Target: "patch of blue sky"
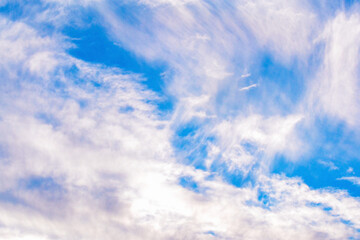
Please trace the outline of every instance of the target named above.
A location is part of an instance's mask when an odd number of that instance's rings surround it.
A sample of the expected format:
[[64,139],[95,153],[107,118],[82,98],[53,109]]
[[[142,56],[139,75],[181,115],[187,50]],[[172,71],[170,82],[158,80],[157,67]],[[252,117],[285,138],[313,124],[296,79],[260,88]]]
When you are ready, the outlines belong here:
[[209,171],[211,172],[215,175],[219,176],[226,182],[236,187],[242,187],[251,185],[252,187],[255,183],[255,179],[253,175],[252,177],[252,174],[246,174],[238,169],[235,168],[231,168],[228,163],[224,162],[221,158],[221,156],[218,156],[220,157],[211,164]]
[[116,13],[117,16],[121,17],[121,20],[125,21],[125,22],[134,26],[142,27],[142,24],[140,16],[144,18],[151,19],[152,12],[149,8],[144,5],[142,5],[137,1],[111,1],[107,3],[109,8],[111,8],[114,13]]
[[348,9],[352,7],[356,4],[359,4],[359,1],[357,0],[342,0],[345,2],[343,2],[345,9]]
[[275,206],[277,204],[277,200],[275,198],[271,197],[271,194],[263,189],[262,188],[258,188],[257,193],[257,199],[249,200],[246,201],[246,204],[251,207],[259,207],[267,210],[271,210],[271,207]]
[[33,176],[19,180],[19,187],[28,191],[36,192],[42,196],[45,199],[53,201],[55,200],[59,200],[63,198],[66,191],[61,184],[58,183],[55,179],[51,177],[36,176]]
[[270,210],[272,206],[274,206],[276,203],[276,199],[272,198],[270,194],[269,193],[265,191],[260,188],[258,190],[257,196],[258,195],[257,199],[260,204],[260,205],[262,208]]
[[268,205],[270,201],[270,198],[268,193],[259,189],[258,192],[258,201],[265,205]]
[[[314,189],[326,188],[330,188],[342,190],[346,190],[351,196],[360,197],[360,186],[357,185],[345,180],[339,180],[339,178],[343,177],[348,175],[348,166],[343,166],[338,170],[332,170],[325,166],[316,158],[298,163],[290,162],[282,158],[283,159],[277,159],[273,172],[274,173],[285,173],[286,176],[291,177],[299,177],[310,187]],[[356,160],[350,165],[360,167]],[[328,159],[324,159],[326,160],[321,161],[328,161]]]
[[[215,161],[210,167],[210,169],[205,169],[205,167],[200,168],[196,166],[196,168],[208,171],[211,174],[205,178],[206,181],[212,181],[216,175],[217,176],[223,179],[227,183],[239,188],[247,186],[255,186],[255,178],[249,174],[245,175],[244,173],[237,169],[230,170],[229,166],[225,162],[221,161]],[[184,187],[197,193],[203,193],[206,189],[201,189],[191,176],[184,176],[179,179],[179,184]]]
[[311,202],[307,204],[307,206],[312,207],[319,208],[323,210],[324,211],[329,212],[333,210],[334,209],[330,207],[323,204],[324,203]]
[[24,205],[29,205],[21,197],[16,194],[20,189],[33,192],[38,192],[42,198],[52,201],[60,199],[64,196],[65,191],[63,187],[59,184],[51,177],[47,177],[31,176],[33,177],[26,178],[19,180],[17,189],[13,190],[9,190],[0,192],[0,202],[4,202],[19,205],[17,204]]
[[[213,175],[211,176],[219,176],[226,182],[237,187],[242,187],[248,185],[254,185],[256,178],[254,169],[258,168],[260,164],[255,163],[250,167],[253,169],[246,174],[241,170],[234,167],[230,166],[231,163],[225,161],[220,153],[213,161],[210,166],[205,165],[208,157],[208,149],[209,143],[216,144],[216,138],[212,136],[207,136],[201,131],[204,131],[203,127],[206,123],[194,120],[178,127],[173,137],[172,142],[176,155],[181,163],[195,167],[197,169],[207,171]],[[242,145],[247,153],[260,157],[257,151],[258,150],[256,146],[248,142],[244,142]],[[209,177],[208,181],[211,181],[211,177]]]
[[[65,67],[60,70],[59,74],[55,73],[53,78],[51,82],[46,86],[48,91],[54,96],[60,97],[63,99],[71,99],[76,100],[80,108],[85,108],[88,104],[88,99],[83,98],[72,99],[74,98],[71,94],[71,89],[75,84],[88,92],[93,92],[100,88],[103,92],[109,87],[102,84],[101,81],[97,81],[96,79],[91,79],[81,76],[78,68],[74,64],[70,67]],[[57,121],[48,114],[42,113],[38,113],[34,116],[40,120],[55,127],[59,125]],[[65,75],[67,80],[63,81],[61,76]]]
[[239,188],[244,186],[244,184],[248,182],[248,179],[244,179],[244,175],[241,171],[235,170],[229,171],[229,167],[226,163],[222,162],[215,162],[211,165],[210,170],[212,174],[206,179],[210,181],[216,176],[218,176],[225,182]]
[[[77,16],[75,22],[70,17],[60,31],[72,43],[73,47],[67,50],[68,54],[74,57],[90,63],[101,64],[107,67],[116,67],[121,69],[122,73],[137,74],[143,78],[142,83],[149,89],[156,92],[160,97],[160,99],[151,103],[156,104],[160,111],[169,112],[173,110],[174,99],[166,93],[166,91],[162,74],[167,68],[166,63],[154,62],[149,62],[124,48],[120,44],[114,43],[113,39],[110,39],[104,27],[100,24],[101,20],[96,12],[90,8],[84,9],[79,9],[75,6],[72,14]],[[9,1],[5,4],[0,6],[0,13],[13,21],[23,19],[28,24],[33,25],[40,34],[47,35],[51,35],[55,28],[51,22],[47,23],[39,23],[33,22],[31,16],[38,12],[44,11],[52,4],[37,0],[31,0],[26,2],[16,1]],[[132,9],[139,13],[138,4],[119,4],[118,9],[126,20],[134,24],[137,18],[133,17]],[[87,80],[77,77],[76,69],[66,69],[65,74],[70,74],[75,83],[80,84]],[[65,84],[57,80],[53,80],[53,84],[57,92],[61,92],[61,88],[65,88]],[[95,87],[102,87],[100,82],[92,81]]]
[[57,191],[62,190],[62,188],[53,178],[49,177],[34,176],[26,179],[21,180],[21,182],[20,184],[29,190],[33,190],[52,191]]
[[[293,112],[299,102],[301,101],[305,91],[305,75],[309,74],[310,70],[305,68],[301,61],[295,58],[288,63],[282,63],[269,53],[265,52],[259,52],[253,61],[253,63],[248,70],[249,74],[245,77],[239,76],[237,80],[229,83],[231,86],[225,85],[224,89],[220,89],[216,97],[218,115],[223,118],[234,117],[240,114],[245,113],[250,109],[251,112],[260,114],[264,116],[269,116],[281,114],[288,114]],[[229,91],[229,89],[238,89],[238,91]]]
[[351,221],[346,219],[340,218],[340,222],[348,226],[354,226],[354,223]]
[[308,2],[311,4],[311,7],[316,13],[317,18],[319,18],[319,20],[325,21],[331,17],[335,17],[334,16],[339,10],[343,10],[345,8],[345,4],[350,7],[349,3],[353,0],[342,0],[324,1],[313,0]]
[[348,129],[344,123],[336,123],[328,119],[318,119],[315,124],[317,130],[311,129],[306,129],[309,133],[309,137],[308,141],[312,143],[312,148],[308,154],[303,157],[300,161],[289,161],[283,156],[277,156],[271,171],[278,174],[284,173],[287,177],[301,177],[306,184],[315,189],[324,188],[331,188],[345,190],[352,196],[360,197],[360,186],[348,181],[339,179],[343,177],[359,176],[360,172],[360,144],[359,137],[353,132]]
[[42,4],[41,5],[42,1],[40,0],[30,0],[26,1],[18,0],[13,0],[9,1],[4,1],[4,5],[0,3],[0,14],[4,15],[9,19],[14,21],[26,16],[37,11],[41,8]]
[[77,99],[77,102],[80,108],[83,109],[87,107],[88,105],[89,107],[89,100],[85,99]]
[[[234,79],[225,80],[226,84],[220,85],[217,93],[215,97],[215,106],[216,116],[221,119],[226,119],[235,117],[241,114],[246,112],[250,104],[253,104],[249,100],[249,96],[254,95],[258,95],[259,91],[256,87],[246,90],[242,91],[242,89],[257,83],[258,79],[251,77],[244,79],[242,79],[239,75],[238,79],[232,80]],[[231,89],[231,91],[228,90]]]
[[16,204],[16,205],[20,204],[24,204],[24,202],[13,194],[11,191],[3,191],[5,192],[0,192],[0,202],[7,203]]
[[205,189],[200,189],[200,188],[197,183],[193,178],[194,177],[188,176],[184,176],[179,179],[179,184],[183,187],[187,189],[196,193],[204,192],[202,191]]
[[74,63],[74,65],[67,67],[65,67],[60,70],[64,71],[58,74],[54,74],[60,76],[65,75],[67,80],[71,80],[68,82],[60,82],[62,81],[55,78],[55,79],[50,86],[58,90],[63,89],[61,90],[66,90],[69,84],[73,84],[87,90],[88,91],[92,92],[98,89],[104,90],[111,89],[107,85],[103,83],[102,79],[96,79],[96,77],[92,77],[90,78],[86,76],[81,76],[81,73],[76,65]]
[[213,231],[208,231],[206,232],[205,233],[205,234],[210,235],[215,237],[219,236]]
[[256,145],[250,142],[246,142],[248,141],[244,142],[241,145],[247,153],[248,153],[254,156],[255,155],[256,155],[259,149],[258,148]]
[[207,168],[204,159],[206,159],[206,158],[208,154],[207,150],[207,146],[206,144],[202,144],[192,151],[191,150],[189,155],[188,153],[187,160],[197,169],[206,170]]
[[[26,22],[26,24],[30,25],[36,28],[36,30],[40,35],[45,36],[50,35],[55,32],[56,28],[51,22],[36,22],[36,18],[33,18],[34,15],[38,14],[52,8],[50,7],[56,3],[48,3],[50,2],[45,3],[44,1],[38,0],[30,0],[26,1],[18,0],[9,0],[11,1],[6,1],[2,5],[0,0],[0,15],[6,16],[7,19],[14,21],[18,21],[18,20]],[[79,8],[78,11],[82,11]]]
[[49,85],[48,91],[56,96],[59,96],[65,99],[69,98],[70,96],[69,92],[67,91],[68,85],[64,82],[58,79],[53,79],[53,80]]
[[50,125],[55,128],[60,125],[60,121],[57,119],[51,114],[43,112],[40,112],[35,115],[35,118],[39,120],[43,123]]
[[258,64],[254,64],[249,71],[251,72],[250,78],[254,79],[254,83],[258,86],[254,89],[247,92],[248,100],[251,105],[253,105],[265,115],[269,115],[281,113],[286,114],[291,113],[300,100],[301,100],[305,90],[303,70],[298,60],[294,59],[288,64],[282,63],[275,59],[275,57],[270,54],[264,53],[260,53],[257,60]]
[[194,137],[196,134],[199,129],[200,131],[200,126],[202,124],[194,120],[180,126],[176,129],[176,136],[177,136],[181,138],[188,137]]
[[[62,33],[69,38],[76,47],[72,48],[68,50],[69,54],[79,59],[92,63],[98,63],[110,67],[116,67],[121,69],[125,72],[132,73],[137,73],[143,75],[147,80],[143,83],[151,90],[162,93],[164,89],[164,83],[162,80],[161,75],[166,69],[165,63],[155,62],[149,62],[137,55],[133,52],[128,50],[109,36],[106,28],[100,24],[101,18],[95,13],[90,10],[80,15],[85,24],[79,26],[77,25],[69,24],[62,29]],[[126,4],[112,4],[111,6],[117,9],[122,19],[124,19],[133,24],[137,21],[137,18],[132,16],[136,13],[139,13],[139,5],[130,2]]]
[[118,109],[119,113],[129,113],[134,111],[134,108],[132,106],[126,105],[127,106],[122,106]]
[[185,124],[178,126],[176,130],[172,139],[172,144],[175,150],[176,154],[182,163],[193,166],[198,169],[206,170],[205,161],[208,153],[207,148],[208,143],[214,140],[210,137],[206,137],[202,132],[201,126],[202,127],[204,123],[194,120]]
[[162,74],[166,69],[166,65],[156,62],[149,62],[136,55],[132,52],[127,50],[116,44],[111,40],[107,34],[106,29],[99,25],[95,22],[84,28],[75,28],[71,26],[68,26],[63,29],[63,34],[69,37],[71,41],[76,47],[68,49],[68,53],[73,57],[92,63],[101,64],[110,67],[116,67],[121,69],[125,73],[131,74],[134,73],[143,76],[144,81],[141,82],[149,89],[157,93],[161,98],[161,100],[156,102],[155,103],[161,111],[171,111],[173,107],[173,99],[167,95]]

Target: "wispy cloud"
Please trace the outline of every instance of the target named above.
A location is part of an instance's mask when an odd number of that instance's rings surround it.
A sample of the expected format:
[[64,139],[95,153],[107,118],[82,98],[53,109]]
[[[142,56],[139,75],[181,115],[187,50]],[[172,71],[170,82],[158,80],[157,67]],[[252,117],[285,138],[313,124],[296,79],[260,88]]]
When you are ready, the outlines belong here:
[[331,170],[337,170],[339,169],[334,163],[330,161],[318,160],[319,163],[324,166],[330,169]]
[[253,88],[258,87],[258,84],[253,84],[246,87],[244,87],[238,90],[242,91],[246,91]]
[[249,73],[245,74],[243,74],[239,77],[243,78],[247,78],[251,76],[251,74]]
[[[288,162],[307,164],[302,157],[313,153],[312,144],[329,136],[318,136],[314,124],[318,116],[331,116],[344,121],[350,129],[357,129],[358,104],[356,96],[358,77],[358,26],[359,15],[356,11],[323,16],[316,7],[325,8],[310,1],[182,1],[170,0],[117,2],[102,0],[63,1],[43,0],[34,5],[18,3],[21,17],[2,12],[0,19],[0,172],[0,239],[120,239],[209,239],[288,239],[296,239],[301,235],[303,239],[360,239],[360,201],[342,189],[315,189],[298,177],[286,177],[285,173],[273,174],[270,169],[283,158]],[[144,75],[130,71],[120,64],[115,67],[74,58],[69,49],[77,43],[63,34],[70,24],[79,31],[94,23],[106,30],[105,38],[151,66],[159,63],[167,66],[159,78],[163,82],[158,93],[148,89]],[[158,104],[164,92],[173,98],[174,108],[165,114]],[[340,170],[339,161],[325,159],[317,162],[332,170]],[[304,83],[297,85],[291,74],[285,75],[291,71],[304,77]],[[305,86],[304,94],[286,92],[293,86]],[[360,185],[359,176],[337,178]],[[290,98],[297,99],[290,109],[285,107]],[[312,67],[305,63],[314,59],[319,67]],[[336,154],[328,145],[324,151]]]
[[360,177],[350,176],[352,177],[343,177],[336,179],[339,180],[344,180],[349,181],[356,185],[360,185]]
[[359,81],[359,74],[358,70],[359,62],[360,16],[358,12],[350,13],[347,16],[345,13],[339,12],[335,18],[328,22],[318,40],[325,44],[323,60],[315,77],[315,80],[310,83],[309,94],[309,105],[321,114],[326,114],[346,122],[351,125],[357,125],[359,116],[359,100],[357,96]]

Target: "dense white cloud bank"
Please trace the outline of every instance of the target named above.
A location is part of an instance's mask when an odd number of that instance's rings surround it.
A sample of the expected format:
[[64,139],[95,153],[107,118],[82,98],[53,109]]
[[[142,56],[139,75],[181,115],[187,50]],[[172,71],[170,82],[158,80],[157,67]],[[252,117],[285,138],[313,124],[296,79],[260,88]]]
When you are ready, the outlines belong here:
[[[359,15],[356,8],[348,14],[338,13],[323,23],[310,3],[303,1],[240,1],[227,3],[199,1],[140,1],[133,4],[145,9],[143,14],[134,12],[135,23],[126,21],[118,11],[120,5],[104,1],[45,1],[48,8],[35,16],[16,20],[0,17],[0,135],[0,238],[7,239],[296,239],[360,239],[360,201],[343,191],[330,189],[312,190],[299,179],[269,174],[269,167],[277,154],[283,154],[298,161],[309,146],[299,133],[299,124],[309,121],[316,115],[331,115],[343,121],[356,131],[358,124],[359,99],[356,93],[359,83]],[[176,99],[174,111],[164,116],[156,105],[161,96],[145,87],[143,76],[100,64],[89,63],[71,56],[66,52],[73,45],[59,32],[45,34],[33,27],[43,23],[45,16],[54,16],[49,20],[59,28],[74,5],[96,10],[113,40],[146,60],[167,62],[169,69],[163,74],[167,92]],[[257,54],[267,52],[284,65],[297,61],[304,63],[320,44],[324,44],[322,62],[311,80],[306,78],[306,91],[295,109],[285,113],[276,109],[269,112],[250,101],[252,91],[266,87],[249,72]],[[199,125],[193,137],[194,145],[205,145],[208,153],[204,158],[205,168],[200,170],[185,162],[172,142],[178,128],[194,120]],[[224,162],[230,172],[240,171],[244,176],[251,174],[254,182],[237,187],[226,182],[211,166],[216,161]],[[344,177],[339,180],[358,182],[358,177]],[[259,91],[260,101],[267,101],[267,95]]]

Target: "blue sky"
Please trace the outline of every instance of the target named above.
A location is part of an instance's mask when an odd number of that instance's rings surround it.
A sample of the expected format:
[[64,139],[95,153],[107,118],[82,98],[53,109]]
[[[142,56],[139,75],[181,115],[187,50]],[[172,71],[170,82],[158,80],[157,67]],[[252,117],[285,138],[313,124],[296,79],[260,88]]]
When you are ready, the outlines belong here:
[[119,1],[97,0],[37,0],[31,1],[3,0],[0,4],[0,151],[0,239],[120,239],[175,239],[297,239],[301,235],[301,239],[360,239],[360,49],[360,3],[356,1],[241,0],[237,1],[175,0],[135,0]]

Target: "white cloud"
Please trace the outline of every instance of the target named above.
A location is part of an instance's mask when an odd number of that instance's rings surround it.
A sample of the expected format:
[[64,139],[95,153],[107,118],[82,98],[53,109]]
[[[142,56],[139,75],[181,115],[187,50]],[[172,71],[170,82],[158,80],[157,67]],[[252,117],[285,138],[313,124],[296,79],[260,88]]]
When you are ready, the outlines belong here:
[[[34,56],[33,62],[30,58],[34,54],[38,54],[38,61],[41,53],[44,57],[45,52],[50,50],[54,50],[56,46],[54,42],[48,37],[39,37],[33,29],[20,22],[13,23],[2,17],[0,17],[1,34],[0,37],[0,54],[1,68],[3,73],[7,73],[9,77],[16,75],[14,69],[18,70],[23,63],[27,61],[32,65],[31,69],[35,71],[35,62],[36,60]],[[49,55],[47,60],[54,61],[54,59],[50,59]],[[45,67],[50,67],[50,65]]]
[[342,120],[352,126],[357,126],[359,117],[359,108],[360,104],[358,95],[359,89],[359,70],[360,22],[360,16],[357,12],[348,14],[339,12],[336,17],[327,24],[324,31],[319,39],[325,44],[324,50],[323,61],[315,78],[310,84],[309,104],[310,108],[321,114],[325,114],[332,117]]
[[313,31],[316,31],[319,24],[316,15],[310,7],[309,1],[295,1],[297,0],[284,1],[279,0],[267,1],[263,0],[253,1],[244,0],[246,1],[237,1],[236,6],[236,12],[241,16],[240,18],[245,28],[249,29],[259,43],[274,52],[280,61],[288,61],[294,56],[305,56],[310,53],[312,46]]
[[246,91],[250,89],[254,88],[258,86],[258,84],[253,84],[246,87],[244,87],[238,90],[242,91]]
[[318,160],[318,164],[319,163],[324,166],[330,169],[331,170],[338,170],[338,168],[334,163],[330,161]]
[[251,76],[251,74],[249,73],[245,74],[243,74],[239,77],[243,78],[247,78]]
[[[266,171],[259,173],[253,186],[238,188],[223,182],[220,176],[186,166],[176,161],[171,143],[174,126],[194,118],[208,119],[210,123],[203,125],[201,131],[217,135],[218,141],[211,146],[213,155],[223,154],[223,160],[229,160],[245,172],[260,159],[265,169],[273,155],[279,152],[290,155],[302,148],[301,142],[296,135],[296,126],[304,117],[299,114],[265,116],[253,113],[222,119],[215,110],[216,96],[222,87],[232,86],[232,80],[239,76],[231,62],[232,51],[236,50],[239,42],[244,41],[242,29],[234,24],[225,11],[219,13],[222,18],[215,18],[209,9],[199,7],[199,22],[185,4],[171,10],[158,5],[154,22],[169,21],[155,28],[155,36],[143,36],[142,32],[118,22],[120,31],[129,30],[129,39],[121,38],[134,50],[150,59],[158,57],[167,60],[176,73],[170,89],[180,102],[172,118],[165,120],[160,117],[153,103],[159,97],[140,84],[140,76],[133,74],[124,74],[121,70],[83,62],[66,55],[66,41],[60,35],[42,36],[27,24],[5,20],[0,21],[1,74],[4,84],[0,88],[0,119],[1,145],[7,150],[0,162],[0,237],[6,239],[116,239],[120,237],[128,239],[265,239],[295,239],[301,234],[302,239],[342,239],[360,237],[356,229],[360,229],[359,201],[340,191],[312,190],[298,179],[263,175]],[[263,44],[269,44],[280,54],[298,54],[299,42],[292,43],[279,33],[286,50],[278,49],[276,41],[267,39]],[[46,186],[27,186],[25,182],[34,177],[51,178],[58,189],[49,191]],[[180,176],[192,176],[204,193],[195,193],[179,185]],[[147,40],[151,44],[144,48],[143,40]],[[253,145],[255,150],[248,149],[246,144]],[[306,39],[308,35],[300,33],[300,37]]]
[[277,116],[269,118],[265,118],[259,115],[254,115],[247,117],[239,117],[231,121],[224,121],[217,125],[214,130],[215,134],[219,139],[219,146],[222,159],[229,162],[229,164],[235,166],[240,169],[246,174],[250,171],[252,167],[260,161],[260,165],[263,165],[264,170],[268,169],[269,160],[271,160],[276,153],[282,153],[291,157],[291,155],[303,148],[301,141],[297,139],[295,127],[302,119],[302,115],[295,115],[284,117]]
[[360,185],[360,177],[350,176],[352,177],[343,177],[336,179],[339,180],[344,180],[349,181],[356,185]]
[[[180,4],[175,6],[171,4],[159,4],[155,7],[151,5],[144,8],[141,15],[133,14],[136,24],[126,20],[116,13],[118,5],[112,3],[102,7],[100,11],[107,22],[110,34],[120,42],[122,46],[151,61],[163,61],[167,63],[172,73],[172,78],[167,80],[167,91],[177,99],[172,121],[173,126],[176,127],[193,118],[211,122],[204,128],[198,131],[206,135],[207,129],[217,128],[217,124],[228,117],[234,115],[234,109],[240,109],[238,118],[246,119],[250,115],[261,114],[266,110],[248,103],[249,96],[243,93],[239,94],[238,81],[251,75],[244,74],[258,51],[270,51],[278,61],[286,63],[297,57],[302,59],[310,54],[315,30],[319,25],[314,12],[310,8],[309,3],[297,1],[259,1],[219,2],[193,1],[195,2]],[[293,137],[294,142],[287,142],[293,159],[296,158],[296,145],[304,145],[297,138]],[[246,90],[259,85],[249,82],[248,86],[240,89]],[[238,157],[232,156],[231,159],[244,158],[243,154],[233,153]],[[289,113],[289,119],[298,113]]]

